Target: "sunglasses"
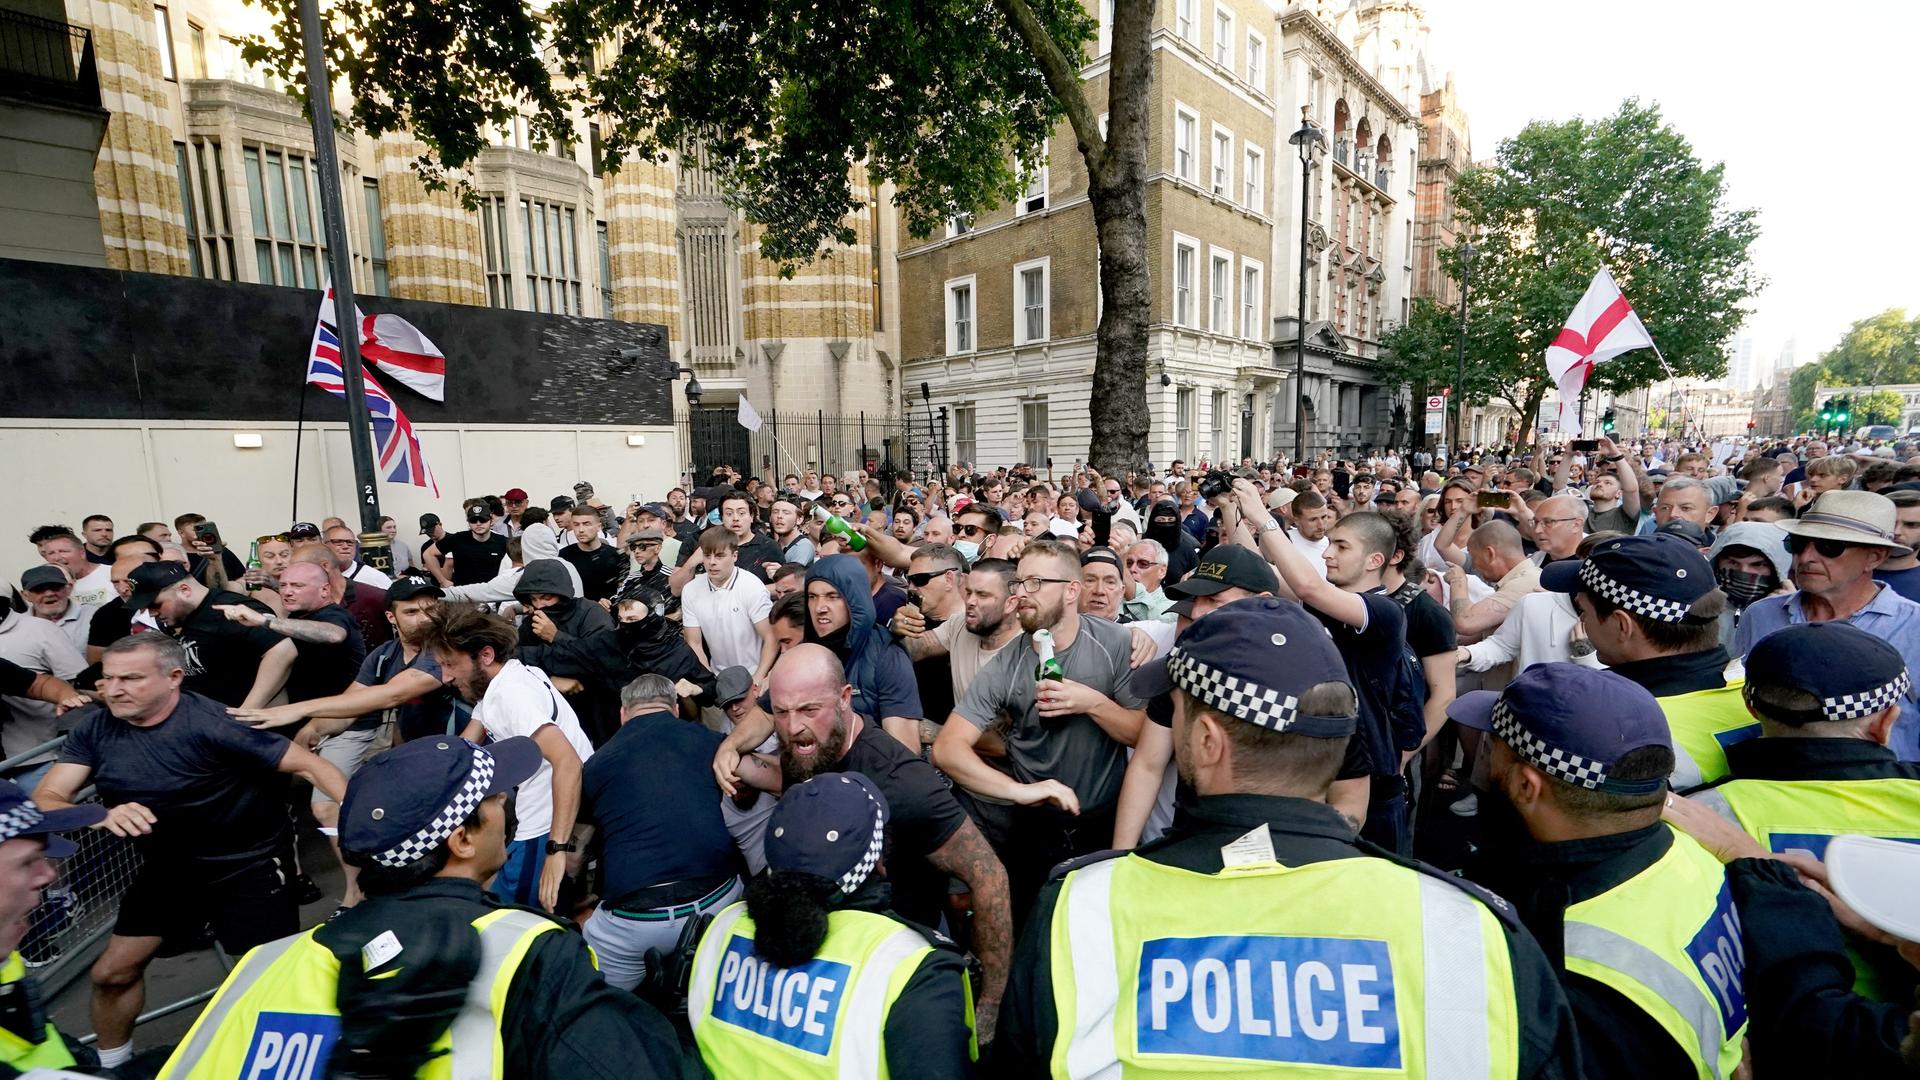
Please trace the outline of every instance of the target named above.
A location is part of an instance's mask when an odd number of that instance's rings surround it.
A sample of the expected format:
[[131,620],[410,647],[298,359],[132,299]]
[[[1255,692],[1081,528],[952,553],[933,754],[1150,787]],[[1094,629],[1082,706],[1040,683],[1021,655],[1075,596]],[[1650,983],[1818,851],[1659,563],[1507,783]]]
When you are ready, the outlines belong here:
[[947,573],[953,572],[949,569],[938,570],[908,574],[905,579],[916,589],[924,588],[933,580],[942,576]]
[[1810,546],[1823,558],[1840,558],[1850,548],[1856,546],[1842,541],[1825,538],[1815,538],[1795,535],[1787,537],[1787,545],[1790,552],[1795,555],[1801,554]]
[[987,530],[976,524],[962,524],[956,527],[956,531],[961,535],[969,536],[976,535],[985,535]]
[[255,542],[262,545],[275,542],[291,542],[295,537],[291,534],[286,532],[275,534],[263,535],[256,538]]
[[1130,559],[1126,561],[1127,568],[1136,569],[1149,569],[1158,565],[1158,561],[1151,559]]

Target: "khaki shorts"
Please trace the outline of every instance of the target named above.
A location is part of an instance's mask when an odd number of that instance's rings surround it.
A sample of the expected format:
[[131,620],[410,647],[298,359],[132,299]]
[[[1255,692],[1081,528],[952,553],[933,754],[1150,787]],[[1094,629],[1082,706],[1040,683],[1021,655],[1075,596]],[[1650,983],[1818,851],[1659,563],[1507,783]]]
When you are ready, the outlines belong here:
[[[315,753],[336,767],[350,780],[362,764],[379,752],[382,730],[391,726],[382,725],[378,728],[345,731],[322,739],[315,747]],[[317,787],[313,790],[311,801],[315,803],[333,802],[331,798]]]

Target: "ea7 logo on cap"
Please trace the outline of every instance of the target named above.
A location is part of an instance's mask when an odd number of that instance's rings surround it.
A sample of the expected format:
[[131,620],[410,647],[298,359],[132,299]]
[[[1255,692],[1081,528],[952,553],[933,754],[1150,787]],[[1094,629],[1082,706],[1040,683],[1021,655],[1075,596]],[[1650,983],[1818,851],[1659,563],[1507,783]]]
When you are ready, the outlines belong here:
[[261,1012],[256,1020],[253,1038],[247,1049],[239,1075],[246,1080],[314,1080],[327,1076],[327,1064],[338,1038],[342,1020],[334,1015],[281,1012]]
[[1215,581],[1223,581],[1229,566],[1224,562],[1202,562],[1197,565],[1192,576]]

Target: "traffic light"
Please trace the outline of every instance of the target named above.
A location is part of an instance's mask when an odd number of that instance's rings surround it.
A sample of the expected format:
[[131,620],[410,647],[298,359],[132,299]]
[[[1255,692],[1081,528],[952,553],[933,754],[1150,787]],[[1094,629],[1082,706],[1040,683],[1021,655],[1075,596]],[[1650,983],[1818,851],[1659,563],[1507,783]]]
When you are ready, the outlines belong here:
[[1848,423],[1851,406],[1850,397],[1841,397],[1836,404],[1835,422],[1837,426],[1843,427]]
[[1612,434],[1616,428],[1615,412],[1614,408],[1610,407],[1603,412],[1601,419],[1601,430],[1605,433]]

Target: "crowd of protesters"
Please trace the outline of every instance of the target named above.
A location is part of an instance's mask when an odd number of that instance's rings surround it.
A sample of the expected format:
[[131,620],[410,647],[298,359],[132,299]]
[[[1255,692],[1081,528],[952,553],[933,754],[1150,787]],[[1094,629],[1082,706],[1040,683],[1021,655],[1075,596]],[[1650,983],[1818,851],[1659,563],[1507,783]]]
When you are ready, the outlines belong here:
[[[236,538],[196,513],[123,531],[106,515],[32,530],[39,557],[0,612],[0,738],[14,782],[50,820],[97,795],[100,821],[143,856],[91,978],[100,1067],[136,1076],[134,1026],[150,961],[210,937],[232,956],[302,933],[298,909],[320,894],[302,860],[338,859],[356,927],[400,894],[392,868],[434,858],[474,913],[505,905],[547,914],[593,949],[543,955],[541,991],[573,1010],[550,1026],[497,1010],[508,1074],[1076,1076],[1352,1067],[1452,1076],[1886,1076],[1918,1074],[1920,924],[1887,899],[1920,883],[1908,845],[1865,847],[1860,839],[1920,842],[1920,446],[1602,439],[1448,458],[1422,450],[1060,476],[1044,466],[746,476],[727,466],[652,500],[610,505],[585,481],[542,502],[518,486],[419,518],[417,537],[384,519],[391,565],[370,566],[356,529],[337,518]],[[446,986],[373,991],[340,971],[336,1054],[392,1052],[393,1033],[460,1046],[459,995]],[[230,1074],[219,1030],[241,1022],[226,992],[162,1075]],[[424,793],[416,849],[383,816],[412,776]],[[350,928],[311,937],[369,973],[388,959]],[[0,841],[54,851],[35,826],[9,833],[1,784]],[[505,790],[504,819],[477,808]]]

